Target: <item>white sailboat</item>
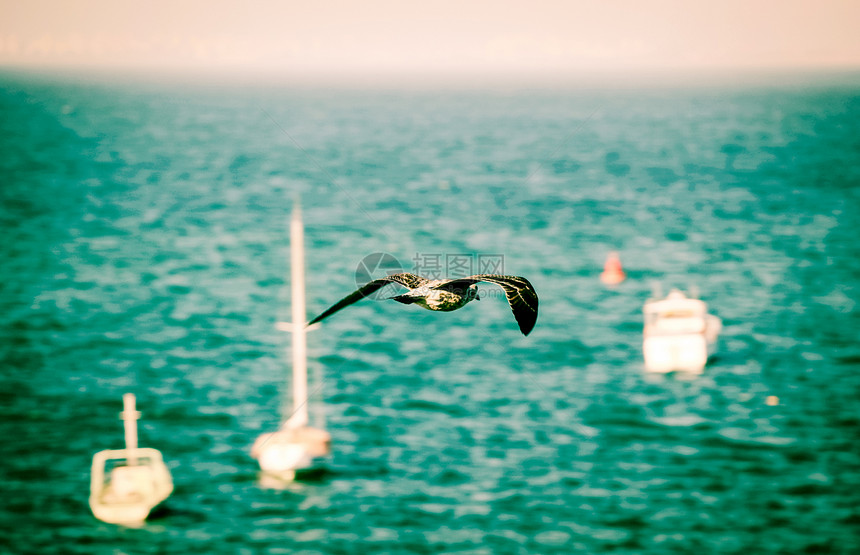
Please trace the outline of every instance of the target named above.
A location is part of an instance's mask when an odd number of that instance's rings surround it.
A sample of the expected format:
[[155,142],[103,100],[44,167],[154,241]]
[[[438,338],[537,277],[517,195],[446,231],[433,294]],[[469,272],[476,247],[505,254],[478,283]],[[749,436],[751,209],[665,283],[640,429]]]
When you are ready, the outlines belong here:
[[706,303],[700,299],[690,298],[679,290],[673,289],[667,297],[647,300],[643,308],[644,317],[643,350],[646,371],[667,373],[677,371],[698,374],[702,372],[709,357],[714,354],[722,324],[721,320],[716,316],[709,314]]
[[162,502],[172,493],[173,487],[172,478],[160,452],[152,448],[138,448],[137,421],[141,414],[135,410],[135,394],[128,393],[123,396],[124,410],[120,415],[124,422],[126,448],[118,450],[104,450],[94,454],[91,471],[91,491],[89,501],[94,516],[106,522],[134,526],[142,524],[153,508]]
[[292,215],[290,240],[291,260],[291,323],[279,323],[278,328],[292,333],[292,404],[285,403],[282,426],[276,431],[259,435],[250,452],[265,473],[288,480],[295,478],[297,472],[318,468],[322,459],[330,454],[331,435],[325,430],[309,426],[306,342],[306,325],[304,267],[303,230],[300,207],[297,202]]

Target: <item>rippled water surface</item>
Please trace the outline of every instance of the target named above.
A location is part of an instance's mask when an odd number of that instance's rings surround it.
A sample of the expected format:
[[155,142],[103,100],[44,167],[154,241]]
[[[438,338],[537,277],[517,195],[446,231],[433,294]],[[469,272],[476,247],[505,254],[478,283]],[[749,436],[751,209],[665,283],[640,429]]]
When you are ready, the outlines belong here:
[[[0,551],[15,553],[694,553],[852,553],[860,548],[860,292],[860,87],[811,85],[674,90],[438,91],[364,91],[80,83],[6,75],[0,81],[0,477],[5,494],[0,509]],[[277,426],[289,368],[289,337],[274,326],[289,317],[288,221],[296,193],[301,195],[306,231],[309,312],[318,313],[355,288],[355,268],[366,254],[389,252],[407,269],[448,271],[454,258],[477,266],[487,256],[502,256],[504,272],[529,277],[542,298],[535,332],[523,338],[504,301],[495,295],[446,315],[370,299],[335,315],[309,337],[313,415],[333,436],[334,456],[325,475],[277,490],[262,481],[248,451],[256,436]],[[89,466],[95,451],[122,446],[121,395],[137,394],[141,444],[163,451],[177,488],[164,507],[139,530],[113,526],[94,519],[87,506]],[[724,324],[719,353],[701,377],[647,377],[641,356],[641,306],[655,286],[696,288]],[[606,253],[618,249],[629,279],[612,290],[597,281]]]

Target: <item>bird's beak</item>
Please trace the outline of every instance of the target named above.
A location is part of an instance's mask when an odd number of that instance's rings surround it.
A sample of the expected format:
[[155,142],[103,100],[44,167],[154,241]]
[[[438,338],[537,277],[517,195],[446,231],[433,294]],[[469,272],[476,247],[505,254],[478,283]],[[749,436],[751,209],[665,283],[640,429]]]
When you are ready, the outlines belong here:
[[476,294],[475,299],[476,300],[480,301],[481,299],[480,300],[480,295],[478,294]]

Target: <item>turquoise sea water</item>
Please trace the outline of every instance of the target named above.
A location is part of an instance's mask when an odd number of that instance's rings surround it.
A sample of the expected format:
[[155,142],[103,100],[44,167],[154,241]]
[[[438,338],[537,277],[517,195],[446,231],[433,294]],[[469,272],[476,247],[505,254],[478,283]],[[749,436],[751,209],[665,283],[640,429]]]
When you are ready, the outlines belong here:
[[[106,84],[8,75],[0,77],[0,358],[0,551],[12,553],[852,553],[860,549],[860,148],[860,85],[818,83],[694,88],[422,91]],[[289,218],[296,193],[301,195],[306,231],[309,313],[317,314],[356,287],[355,269],[365,255],[389,252],[406,269],[455,271],[450,262],[503,261],[503,272],[529,277],[541,297],[541,312],[533,334],[523,338],[505,302],[496,295],[446,315],[369,299],[334,316],[309,336],[312,416],[332,433],[334,452],[328,473],[276,490],[262,482],[249,450],[256,436],[277,426],[289,370],[289,337],[274,326],[289,317]],[[87,505],[89,466],[95,451],[122,446],[121,395],[137,394],[141,444],[163,451],[177,488],[164,507],[139,530],[107,525],[93,518]],[[641,366],[641,306],[655,287],[695,287],[724,324],[719,354],[700,377],[648,377]],[[629,280],[610,290],[597,281],[604,257],[619,250]]]

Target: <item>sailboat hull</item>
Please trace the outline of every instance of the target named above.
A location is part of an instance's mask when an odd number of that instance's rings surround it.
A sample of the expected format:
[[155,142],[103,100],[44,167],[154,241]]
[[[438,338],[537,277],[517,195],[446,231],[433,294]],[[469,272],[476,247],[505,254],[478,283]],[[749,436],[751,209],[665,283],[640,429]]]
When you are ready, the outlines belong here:
[[314,468],[320,459],[329,455],[331,451],[331,435],[327,432],[317,428],[305,426],[296,428],[288,428],[259,436],[252,448],[252,456],[257,459],[263,471],[272,474],[281,475]]

